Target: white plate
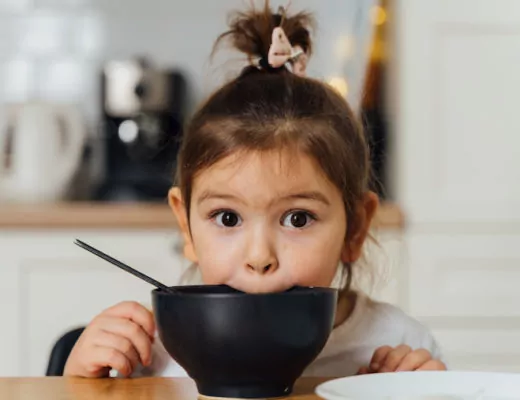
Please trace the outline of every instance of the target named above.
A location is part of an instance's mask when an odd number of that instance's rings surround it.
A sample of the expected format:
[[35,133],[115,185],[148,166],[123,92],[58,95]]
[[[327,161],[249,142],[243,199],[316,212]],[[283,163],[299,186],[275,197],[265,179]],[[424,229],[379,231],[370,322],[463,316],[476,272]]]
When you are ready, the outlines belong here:
[[411,372],[385,373],[365,375],[336,379],[323,383],[316,388],[316,393],[321,397],[327,400],[366,400],[370,399],[405,400],[419,399],[438,400],[507,400],[520,399],[520,374],[504,373],[469,372],[447,371],[432,371],[430,372]]

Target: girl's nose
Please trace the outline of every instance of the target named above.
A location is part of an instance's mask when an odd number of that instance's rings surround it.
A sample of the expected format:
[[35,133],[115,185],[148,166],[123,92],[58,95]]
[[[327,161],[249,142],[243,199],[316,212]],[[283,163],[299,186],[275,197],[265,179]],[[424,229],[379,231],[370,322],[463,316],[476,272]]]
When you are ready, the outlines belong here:
[[266,275],[266,274],[274,272],[277,268],[277,263],[274,261],[267,264],[263,263],[249,263],[247,264],[247,268],[253,272],[262,275]]
[[278,268],[278,262],[272,242],[270,239],[273,236],[262,227],[255,230],[249,238],[249,245],[247,249],[246,257],[244,265],[251,272],[257,274],[264,275],[274,273]]

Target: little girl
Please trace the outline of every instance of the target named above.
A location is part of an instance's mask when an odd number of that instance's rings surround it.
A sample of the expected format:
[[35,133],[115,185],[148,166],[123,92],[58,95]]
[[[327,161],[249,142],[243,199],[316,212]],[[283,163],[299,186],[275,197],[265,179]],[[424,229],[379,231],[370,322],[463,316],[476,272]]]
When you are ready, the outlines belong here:
[[[312,21],[310,15],[303,13],[288,17],[283,9],[274,15],[267,4],[263,10],[239,13],[231,23],[230,30],[218,38],[229,38],[236,48],[247,55],[250,63],[239,76],[215,92],[194,115],[186,130],[179,156],[177,187],[171,189],[168,202],[177,218],[185,242],[184,255],[196,265],[203,284],[226,284],[243,291],[253,293],[283,291],[295,285],[314,286],[332,286],[337,276],[347,276],[340,291],[334,330],[321,354],[305,371],[305,375],[324,376],[343,376],[366,373],[445,369],[437,345],[427,329],[395,307],[374,301],[351,289],[352,266],[359,258],[378,204],[377,196],[368,190],[370,172],[367,139],[345,100],[329,86],[305,76],[306,63],[312,49],[308,27]],[[152,375],[165,376],[186,376],[185,371],[169,357],[157,338],[152,314],[144,307],[134,302],[124,302],[105,310],[90,323],[71,352],[65,368],[66,376],[105,377],[114,369],[124,376]]]

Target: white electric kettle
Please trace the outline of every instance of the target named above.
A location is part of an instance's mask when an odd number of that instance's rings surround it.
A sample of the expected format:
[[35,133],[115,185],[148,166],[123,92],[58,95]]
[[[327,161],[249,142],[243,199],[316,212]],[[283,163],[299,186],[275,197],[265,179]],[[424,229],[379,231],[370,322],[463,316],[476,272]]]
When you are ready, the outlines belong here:
[[69,186],[71,180],[79,165],[86,136],[86,130],[79,111],[73,105],[39,102],[31,102],[16,105],[6,106],[0,113],[0,202],[37,203],[57,201],[63,199]]

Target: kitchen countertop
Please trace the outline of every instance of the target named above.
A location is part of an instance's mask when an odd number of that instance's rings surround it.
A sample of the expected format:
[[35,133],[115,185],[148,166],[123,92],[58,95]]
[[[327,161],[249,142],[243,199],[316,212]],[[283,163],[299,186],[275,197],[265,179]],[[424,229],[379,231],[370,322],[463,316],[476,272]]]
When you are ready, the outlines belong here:
[[[161,229],[176,228],[177,224],[174,216],[166,203],[117,203],[71,202],[43,205],[0,205],[0,229],[8,228],[19,229],[48,229],[52,228],[59,229],[73,228],[100,229],[118,229],[122,228],[133,229]],[[374,227],[389,229],[402,229],[404,225],[404,217],[399,207],[394,204],[382,203],[374,221]]]

